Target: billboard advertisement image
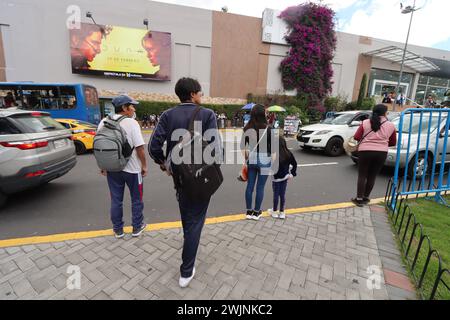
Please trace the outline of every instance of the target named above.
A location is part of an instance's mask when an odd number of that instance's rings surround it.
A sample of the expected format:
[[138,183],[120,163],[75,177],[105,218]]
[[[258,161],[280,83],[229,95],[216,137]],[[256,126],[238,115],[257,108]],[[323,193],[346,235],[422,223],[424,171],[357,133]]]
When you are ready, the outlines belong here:
[[171,34],[169,33],[114,26],[108,26],[82,23],[80,29],[74,29],[70,30],[72,73],[79,74],[121,78],[170,81],[171,59]]

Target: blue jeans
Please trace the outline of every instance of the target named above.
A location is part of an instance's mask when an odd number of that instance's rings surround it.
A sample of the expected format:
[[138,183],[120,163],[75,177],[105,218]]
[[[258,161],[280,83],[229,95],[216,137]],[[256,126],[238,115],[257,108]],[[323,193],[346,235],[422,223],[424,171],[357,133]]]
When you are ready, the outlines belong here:
[[177,197],[178,197],[180,211],[182,222],[184,237],[184,241],[182,255],[182,264],[180,267],[180,272],[182,277],[187,278],[191,277],[193,272],[194,267],[202,230],[204,225],[209,204],[209,201],[201,203],[194,203],[188,199],[180,192]]
[[247,210],[252,210],[252,204],[254,188],[256,183],[256,195],[254,211],[260,211],[261,207],[264,197],[264,189],[268,178],[268,174],[261,174],[265,171],[270,168],[270,164],[268,165],[256,164],[248,164],[248,179],[245,197],[246,201]]
[[110,213],[114,231],[117,232],[122,232],[124,227],[123,216],[123,202],[125,186],[126,184],[130,191],[132,206],[132,222],[133,230],[137,230],[142,226],[144,218],[143,215],[144,204],[142,199],[143,195],[143,186],[140,174],[133,174],[121,171],[123,172],[108,172],[107,179],[111,197],[111,209]]
[[287,188],[288,180],[284,180],[286,181],[278,182],[272,182],[273,192],[274,192],[273,207],[273,211],[277,211],[279,201],[280,203],[280,211],[284,213],[285,205],[285,197]]

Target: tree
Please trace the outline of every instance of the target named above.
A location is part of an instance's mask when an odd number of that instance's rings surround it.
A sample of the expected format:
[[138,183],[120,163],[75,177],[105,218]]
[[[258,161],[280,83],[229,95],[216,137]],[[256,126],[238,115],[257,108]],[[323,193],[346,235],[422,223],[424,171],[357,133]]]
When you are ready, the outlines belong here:
[[285,38],[287,42],[291,47],[287,57],[282,62],[280,66],[283,85],[286,90],[297,89],[297,96],[307,98],[309,107],[323,112],[324,108],[322,102],[332,90],[332,78],[333,74],[332,61],[336,45],[336,35],[334,29],[334,11],[328,7],[312,3],[307,3],[296,6],[290,7],[283,11],[280,16],[287,24],[289,29],[288,34]]
[[359,93],[357,103],[357,108],[360,109],[362,108],[364,98],[366,97],[367,79],[367,75],[365,72],[364,74],[361,81]]

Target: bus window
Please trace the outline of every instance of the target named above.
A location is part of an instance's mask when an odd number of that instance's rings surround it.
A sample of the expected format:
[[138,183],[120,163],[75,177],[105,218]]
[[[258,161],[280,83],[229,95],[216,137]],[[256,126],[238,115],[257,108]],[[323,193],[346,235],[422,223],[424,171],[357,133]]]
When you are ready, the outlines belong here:
[[99,106],[99,101],[97,91],[95,88],[86,86],[84,88],[84,92],[85,96],[86,104],[88,107],[95,107]]
[[73,87],[60,87],[60,91],[61,109],[73,109],[77,107],[76,95],[75,88]]

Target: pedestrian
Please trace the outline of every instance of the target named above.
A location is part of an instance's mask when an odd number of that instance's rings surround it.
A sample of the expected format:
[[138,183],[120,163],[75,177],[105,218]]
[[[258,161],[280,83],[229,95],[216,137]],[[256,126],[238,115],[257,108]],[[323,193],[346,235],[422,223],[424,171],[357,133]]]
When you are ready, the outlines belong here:
[[[192,119],[197,119],[197,123],[201,122],[202,128],[202,134],[213,131],[216,140],[219,135],[217,127],[217,120],[214,111],[204,108],[197,108],[200,104],[203,95],[200,83],[196,80],[189,78],[181,78],[177,83],[175,87],[175,93],[179,97],[181,104],[163,113],[149,143],[149,153],[152,158],[168,175],[172,175],[172,170],[170,162],[168,160],[172,150],[179,142],[179,136],[180,130],[185,131],[189,130]],[[211,198],[193,200],[189,198],[187,191],[179,186],[180,175],[174,172],[174,183],[178,200],[184,235],[184,241],[182,255],[182,263],[180,267],[180,274],[179,285],[183,288],[188,286],[195,274],[195,262],[202,231],[204,225],[209,204]],[[167,141],[166,154],[164,154],[163,147]],[[178,135],[172,138],[172,134]]]
[[[101,121],[98,128],[96,139],[94,142],[94,153],[96,156],[97,162],[101,169],[102,166],[97,155],[100,141],[103,134],[107,135],[106,131],[113,126],[119,124],[121,129],[121,134],[117,135],[114,131],[118,132],[118,128],[111,130],[113,138],[122,136],[122,132],[126,134],[126,141],[129,146],[125,148],[122,144],[122,154],[125,149],[129,149],[129,154],[125,157],[129,159],[122,170],[118,171],[108,171],[104,169],[101,170],[101,174],[107,177],[111,198],[111,208],[110,213],[115,237],[119,239],[124,237],[123,207],[123,203],[125,184],[129,188],[131,197],[132,207],[132,224],[133,228],[132,237],[139,237],[146,228],[143,212],[144,207],[143,198],[143,179],[147,174],[147,162],[146,164],[144,141],[139,124],[133,117],[135,114],[135,107],[140,103],[125,95],[121,95],[112,100],[115,110],[115,115],[109,116]],[[104,140],[112,140],[109,136]]]
[[376,178],[384,165],[388,152],[388,148],[395,146],[397,142],[396,129],[394,124],[387,120],[387,105],[379,104],[374,107],[371,118],[364,121],[360,126],[354,136],[355,140],[359,141],[358,150],[358,163],[359,169],[358,173],[357,196],[351,201],[359,207],[370,203],[370,195],[375,184]]
[[[247,211],[246,218],[250,220],[259,220],[262,214],[261,207],[264,196],[264,190],[270,171],[272,163],[272,149],[271,142],[272,144],[273,129],[268,126],[265,110],[264,106],[256,104],[251,111],[249,121],[244,128],[244,132],[241,141],[241,147],[247,166],[248,175],[247,186],[245,194],[246,205]],[[253,200],[253,195],[256,184],[256,190],[255,207],[252,206]]]
[[[288,182],[290,180],[297,175],[297,163],[294,156],[290,150],[288,149],[286,141],[283,137],[279,137],[279,149],[276,155],[275,161],[278,161],[278,171],[274,174],[272,179],[273,197],[273,208],[268,210],[273,218],[285,219],[285,211],[286,196],[285,198]],[[278,203],[280,205],[280,209],[278,212]]]

